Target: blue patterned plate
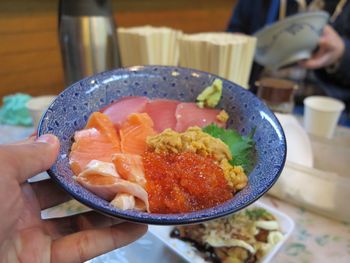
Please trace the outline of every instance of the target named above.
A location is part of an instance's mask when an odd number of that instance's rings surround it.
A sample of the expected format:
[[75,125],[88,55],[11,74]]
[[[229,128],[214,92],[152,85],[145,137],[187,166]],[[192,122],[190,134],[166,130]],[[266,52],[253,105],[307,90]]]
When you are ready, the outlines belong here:
[[125,96],[146,96],[150,98],[165,98],[193,102],[198,94],[219,76],[196,70],[177,67],[155,66],[139,66],[105,72],[84,79],[72,85],[62,92],[54,101],[43,116],[38,129],[39,135],[51,133],[57,136],[61,143],[60,153],[56,162],[48,172],[52,179],[65,189],[69,194],[82,203],[102,213],[131,221],[152,224],[169,225],[186,224],[204,221],[220,217],[238,211],[257,200],[276,182],[283,168],[286,157],[286,142],[283,130],[275,115],[254,95],[250,92],[229,81],[223,79],[223,97],[219,106],[225,109],[230,115],[229,126],[238,130],[241,134],[246,135],[256,126],[254,138],[256,142],[257,158],[256,165],[249,175],[249,183],[244,189],[236,194],[234,198],[218,206],[208,209],[189,213],[173,214],[156,214],[129,210],[122,211],[112,206],[106,201],[90,192],[75,181],[69,165],[68,155],[72,144],[72,139],[75,131],[83,128],[90,114]]

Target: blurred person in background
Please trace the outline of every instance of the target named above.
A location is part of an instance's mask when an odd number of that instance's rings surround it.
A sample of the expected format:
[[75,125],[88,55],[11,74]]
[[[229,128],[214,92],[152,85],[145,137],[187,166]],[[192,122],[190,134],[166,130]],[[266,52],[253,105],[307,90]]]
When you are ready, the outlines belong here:
[[302,11],[311,10],[309,11],[324,10],[330,14],[330,20],[328,25],[324,28],[324,32],[319,41],[319,46],[311,58],[305,61],[301,61],[298,65],[274,72],[270,72],[254,62],[250,82],[252,91],[255,92],[254,82],[261,77],[265,75],[273,77],[285,78],[297,81],[301,89],[299,90],[300,102],[296,96],[296,104],[300,103],[305,96],[318,94],[331,96],[342,100],[346,103],[348,112],[350,109],[350,0],[264,0],[260,1],[250,0],[239,0],[233,11],[233,13],[228,25],[227,31],[232,32],[238,32],[251,35],[266,26],[276,22],[284,16],[292,15]]

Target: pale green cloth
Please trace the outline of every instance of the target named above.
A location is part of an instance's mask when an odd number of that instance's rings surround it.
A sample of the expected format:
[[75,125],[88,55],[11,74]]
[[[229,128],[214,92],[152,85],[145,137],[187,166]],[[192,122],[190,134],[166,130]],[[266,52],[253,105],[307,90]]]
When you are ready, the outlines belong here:
[[30,95],[25,94],[21,93],[17,93],[17,94],[5,96],[3,99],[3,103],[0,109],[0,124],[17,125],[25,126],[29,126],[33,125],[31,116],[26,106],[26,104],[31,97]]

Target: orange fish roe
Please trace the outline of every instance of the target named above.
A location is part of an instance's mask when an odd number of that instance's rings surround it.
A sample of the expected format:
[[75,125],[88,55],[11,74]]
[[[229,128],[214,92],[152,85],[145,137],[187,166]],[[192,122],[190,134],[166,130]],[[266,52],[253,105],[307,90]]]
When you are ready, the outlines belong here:
[[146,189],[149,199],[150,211],[154,213],[171,213],[188,212],[213,207],[233,197],[232,190],[228,185],[221,168],[210,158],[201,156],[195,153],[189,152],[177,153],[164,153],[146,152],[143,157],[145,176],[147,180]]

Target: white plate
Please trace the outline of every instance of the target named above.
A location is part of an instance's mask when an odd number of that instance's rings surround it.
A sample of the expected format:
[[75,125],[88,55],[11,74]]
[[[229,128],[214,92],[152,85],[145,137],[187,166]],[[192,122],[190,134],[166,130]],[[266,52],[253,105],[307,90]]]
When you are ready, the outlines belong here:
[[[295,183],[295,171],[290,169],[289,164],[294,164],[306,167],[312,168],[314,163],[313,153],[311,143],[309,137],[303,127],[299,123],[297,119],[292,115],[288,114],[284,114],[274,113],[280,122],[285,134],[286,139],[287,143],[287,161],[285,166],[281,173],[280,177],[274,185],[268,192],[268,194],[287,201],[291,201],[290,198],[295,195],[296,192],[300,192],[299,184]],[[290,184],[292,179],[292,185]]]
[[[193,263],[202,263],[206,262],[196,251],[191,245],[185,242],[175,238],[171,238],[170,234],[174,226],[149,226],[149,231],[161,240],[170,248],[187,261]],[[264,208],[275,216],[280,225],[282,232],[284,236],[283,240],[276,245],[262,260],[261,263],[265,263],[270,262],[277,252],[282,246],[284,242],[288,239],[294,228],[294,222],[291,218],[275,209],[259,201],[258,201],[253,204],[249,207],[254,207],[256,206]]]

